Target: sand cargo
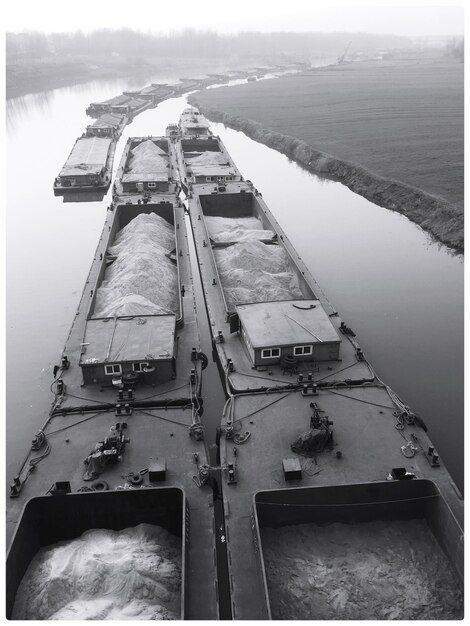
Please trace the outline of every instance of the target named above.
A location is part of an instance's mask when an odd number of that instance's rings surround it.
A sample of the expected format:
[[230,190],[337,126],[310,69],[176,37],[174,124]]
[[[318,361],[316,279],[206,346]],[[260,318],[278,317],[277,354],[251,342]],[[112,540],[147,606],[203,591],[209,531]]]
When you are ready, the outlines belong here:
[[[121,492],[110,491],[69,494],[66,498],[41,496],[30,499],[25,506],[20,522],[16,530],[7,559],[7,590],[6,601],[7,615],[12,616],[16,592],[29,565],[40,549],[44,550],[54,544],[75,540],[90,530],[117,531],[135,527],[141,524],[147,524],[164,529],[170,534],[179,540],[180,580],[174,580],[172,585],[177,592],[177,619],[184,619],[187,600],[186,589],[188,540],[189,536],[189,509],[184,490],[166,487]],[[62,579],[67,580],[68,575],[64,571]],[[71,614],[67,616],[80,618],[80,614],[76,615]],[[23,619],[32,618],[22,614]],[[92,576],[93,572],[89,571],[87,575]]]
[[[266,613],[273,619],[367,619],[373,616],[377,619],[447,619],[462,616],[460,580],[463,575],[463,556],[459,548],[460,539],[453,516],[434,483],[426,480],[409,480],[333,486],[281,489],[259,492],[254,497],[254,518],[256,542],[265,589]],[[299,551],[302,540],[309,545],[309,550]],[[303,590],[305,595],[299,603],[299,595]]]

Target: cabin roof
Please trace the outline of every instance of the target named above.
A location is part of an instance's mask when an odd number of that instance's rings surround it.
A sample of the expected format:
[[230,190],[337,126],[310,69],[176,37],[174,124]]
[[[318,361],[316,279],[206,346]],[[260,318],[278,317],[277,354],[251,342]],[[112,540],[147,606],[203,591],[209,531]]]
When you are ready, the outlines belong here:
[[111,143],[111,138],[107,137],[84,137],[77,140],[70,154],[59,175],[62,176],[84,175],[94,173],[99,173],[106,164],[108,154]]
[[123,120],[124,116],[121,114],[105,113],[98,118],[91,126],[96,127],[118,127]]
[[327,314],[318,300],[291,300],[287,301],[265,302],[240,305],[235,307],[244,329],[248,335],[254,348],[260,348],[272,346],[313,344],[337,342],[341,341]]
[[165,360],[171,359],[174,354],[174,342],[176,323],[176,317],[173,313],[167,315],[141,316],[91,319],[87,320],[84,341],[85,353],[81,356],[80,365],[92,365],[98,363],[112,363],[144,360],[148,361]]

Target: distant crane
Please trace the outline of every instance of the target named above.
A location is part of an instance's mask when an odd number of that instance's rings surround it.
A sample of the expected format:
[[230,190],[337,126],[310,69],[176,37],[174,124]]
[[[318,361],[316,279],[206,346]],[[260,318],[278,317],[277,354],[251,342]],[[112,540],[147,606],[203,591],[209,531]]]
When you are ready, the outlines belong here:
[[343,64],[345,61],[346,56],[352,43],[352,41],[350,41],[347,45],[342,55],[339,56],[337,62],[339,64]]

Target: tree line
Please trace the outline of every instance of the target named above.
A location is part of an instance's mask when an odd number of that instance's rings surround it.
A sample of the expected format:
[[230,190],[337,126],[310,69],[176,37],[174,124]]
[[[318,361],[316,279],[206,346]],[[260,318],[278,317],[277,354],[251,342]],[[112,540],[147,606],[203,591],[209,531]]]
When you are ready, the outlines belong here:
[[340,54],[351,40],[350,50],[387,49],[410,47],[411,42],[408,38],[391,35],[378,35],[362,33],[303,33],[281,32],[273,33],[243,32],[235,34],[220,34],[209,30],[199,31],[191,29],[165,34],[158,34],[127,29],[114,30],[106,29],[99,29],[88,33],[79,31],[72,33],[55,33],[47,34],[38,32],[6,33],[6,59],[10,63],[25,59],[43,59],[47,57],[77,56],[96,57],[114,55],[147,57],[151,58],[170,56],[181,57],[222,58],[260,56],[277,56],[281,53],[307,57],[322,54]]

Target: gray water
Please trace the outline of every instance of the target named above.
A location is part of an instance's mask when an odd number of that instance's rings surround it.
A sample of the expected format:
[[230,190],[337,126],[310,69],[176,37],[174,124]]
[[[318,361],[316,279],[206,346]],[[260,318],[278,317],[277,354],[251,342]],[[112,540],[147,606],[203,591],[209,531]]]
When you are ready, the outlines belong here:
[[[460,488],[463,484],[463,258],[432,242],[421,229],[398,214],[379,208],[341,185],[309,174],[282,155],[216,123],[212,129],[219,134],[245,177],[253,181],[328,297],[347,324],[353,327],[365,352],[377,372],[426,421],[434,443]],[[75,141],[91,120],[84,115],[88,103],[111,97],[136,84],[124,79],[52,90],[7,101],[7,256],[6,360],[7,480],[11,478],[28,448],[32,435],[44,423],[52,397],[49,389],[53,366],[57,362],[78,304],[110,200],[109,194],[102,202],[62,204],[62,199],[53,195],[52,184]],[[177,121],[186,99],[177,97],[139,115],[125,130],[116,149],[115,172],[128,136],[164,135],[167,123]],[[221,416],[214,415],[214,430]]]

